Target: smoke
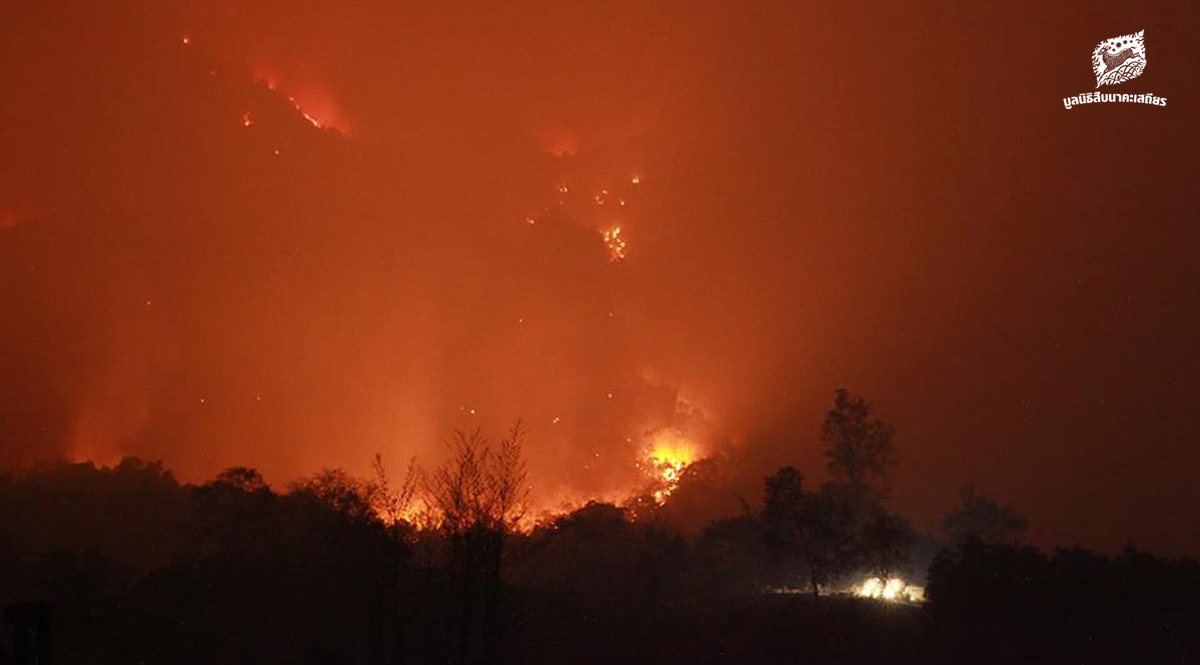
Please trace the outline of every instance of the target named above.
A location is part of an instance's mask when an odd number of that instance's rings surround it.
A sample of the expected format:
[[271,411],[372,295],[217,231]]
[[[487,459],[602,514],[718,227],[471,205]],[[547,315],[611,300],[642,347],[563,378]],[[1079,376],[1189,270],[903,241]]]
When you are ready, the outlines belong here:
[[[64,429],[30,439],[22,456],[54,454],[110,462],[125,454],[164,459],[185,478],[202,479],[233,463],[253,463],[279,481],[332,464],[362,472],[372,453],[437,461],[440,441],[453,427],[499,432],[518,417],[530,428],[534,477],[545,495],[563,501],[644,482],[636,466],[647,433],[679,419],[678,388],[651,375],[653,362],[630,332],[643,316],[626,266],[613,264],[591,211],[556,201],[555,182],[570,180],[582,190],[605,176],[607,162],[564,164],[525,130],[481,115],[458,119],[519,137],[510,144],[468,153],[452,138],[410,127],[416,146],[365,123],[361,141],[341,112],[342,102],[318,68],[294,66],[298,56],[286,44],[276,53],[237,49],[237,35],[191,29],[172,35],[174,21],[123,18],[78,25],[58,39],[65,60],[79,66],[124,39],[126,51],[155,53],[152,62],[102,61],[96,82],[54,81],[35,106],[57,110],[50,136],[21,135],[23,155],[65,181],[73,170],[84,191],[70,182],[39,195],[62,203],[37,232],[5,237],[12,274],[32,272],[28,294],[36,293],[36,314],[12,331],[26,357],[36,354],[37,339],[51,336],[76,349],[70,370],[42,366],[31,369],[64,385],[53,401],[70,414]],[[46,412],[48,404],[31,402],[25,411]],[[83,162],[47,154],[85,155]]]

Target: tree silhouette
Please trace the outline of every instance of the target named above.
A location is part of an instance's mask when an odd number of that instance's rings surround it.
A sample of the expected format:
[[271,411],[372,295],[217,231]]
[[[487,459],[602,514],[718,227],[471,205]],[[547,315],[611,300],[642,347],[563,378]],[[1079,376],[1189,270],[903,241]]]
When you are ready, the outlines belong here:
[[892,576],[907,566],[909,545],[915,539],[911,526],[900,516],[887,509],[886,471],[894,462],[893,427],[872,416],[870,403],[839,388],[835,394],[834,405],[822,423],[821,438],[833,479],[814,492],[804,490],[802,474],[792,467],[785,467],[765,480],[764,516],[769,540],[776,551],[793,555],[806,566],[810,588],[816,600],[822,588],[855,571],[864,571],[883,578]]
[[435,470],[426,485],[427,500],[437,511],[441,530],[449,542],[451,564],[458,588],[449,648],[453,661],[458,663],[481,662],[497,659],[502,651],[503,629],[501,623],[501,568],[506,534],[515,528],[524,515],[528,489],[526,468],[522,450],[525,434],[521,421],[517,421],[494,452],[478,429],[468,434],[457,430],[447,443],[451,458]]
[[879,507],[871,511],[860,532],[859,549],[862,564],[868,573],[885,581],[903,571],[909,565],[908,549],[915,538],[915,534],[910,524],[901,515]]
[[815,602],[822,588],[853,569],[857,562],[853,526],[853,514],[847,501],[836,491],[837,487],[827,484],[814,494],[803,490],[803,477],[795,468],[787,466],[764,480],[764,518],[767,525],[768,541],[778,553],[799,559],[807,569],[808,582]]
[[851,395],[844,389],[838,389],[835,393],[834,407],[828,412],[822,425],[821,440],[826,446],[824,453],[828,460],[828,468],[835,481],[846,483],[855,492],[864,496],[870,495],[883,496],[887,491],[884,481],[887,470],[894,463],[893,436],[895,431],[892,426],[872,416],[871,404],[861,397]]
[[1020,541],[1027,524],[1024,517],[1011,508],[1001,506],[994,500],[976,493],[973,485],[968,484],[960,489],[960,504],[944,518],[942,525],[944,531],[951,544],[959,544],[969,536],[990,544],[1016,544]]
[[[631,508],[595,502],[524,529],[526,477],[520,425],[492,446],[478,432],[452,436],[449,459],[427,476],[412,462],[399,483],[378,456],[369,481],[329,468],[277,492],[253,468],[231,467],[206,484],[178,484],[160,464],[128,460],[111,468],[60,462],[0,476],[0,607],[34,602],[54,612],[49,634],[54,662],[290,663],[691,662],[766,662],[790,660],[803,650],[816,662],[1185,662],[1200,649],[1200,567],[1192,560],[1166,560],[1129,548],[1113,557],[1071,548],[1049,553],[996,541],[1015,540],[1024,520],[967,486],[946,528],[968,536],[939,554],[929,572],[926,604],[898,606],[818,597],[855,572],[888,578],[904,567],[911,529],[878,492],[864,492],[845,475],[811,489],[797,468],[785,467],[763,480],[763,510],[710,523],[694,541],[666,516],[672,510],[710,504],[708,494],[723,492],[705,463],[688,470],[668,504],[639,516]],[[12,613],[0,649],[21,653],[19,617]],[[814,602],[768,592],[782,582],[817,594]],[[414,508],[425,504],[431,519],[413,522]],[[416,543],[427,545],[430,556],[418,561]]]
[[401,520],[407,520],[409,516],[409,509],[420,484],[422,471],[415,457],[411,458],[404,477],[399,487],[393,487],[381,453],[376,453],[372,461],[372,472],[374,477],[370,485],[371,489],[370,494],[373,508],[386,522],[390,529],[396,530],[400,525]]

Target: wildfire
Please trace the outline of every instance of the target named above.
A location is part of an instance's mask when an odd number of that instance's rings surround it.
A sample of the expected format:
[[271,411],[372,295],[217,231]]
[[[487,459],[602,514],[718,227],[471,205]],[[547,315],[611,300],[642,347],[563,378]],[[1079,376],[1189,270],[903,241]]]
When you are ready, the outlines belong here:
[[627,243],[621,235],[622,231],[621,227],[617,226],[603,233],[603,238],[605,243],[608,248],[610,261],[616,262],[622,260],[626,257],[627,249]]
[[338,105],[324,89],[311,83],[295,87],[283,82],[269,69],[260,65],[254,68],[253,77],[256,82],[269,90],[280,94],[298,115],[315,128],[323,130],[331,130],[346,136],[350,135],[350,127]]
[[287,98],[297,112],[314,127],[320,129],[324,128],[322,122],[308,113],[293,96],[288,96]]
[[685,469],[697,459],[696,449],[692,443],[677,432],[669,431],[657,435],[646,451],[643,470],[661,485],[653,494],[655,500],[661,503],[674,492]]

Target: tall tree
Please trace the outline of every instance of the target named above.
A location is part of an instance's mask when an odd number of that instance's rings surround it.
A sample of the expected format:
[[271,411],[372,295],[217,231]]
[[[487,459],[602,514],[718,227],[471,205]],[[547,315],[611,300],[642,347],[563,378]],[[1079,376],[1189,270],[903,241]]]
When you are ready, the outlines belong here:
[[873,495],[881,498],[886,495],[886,473],[894,461],[893,437],[895,432],[894,427],[872,416],[872,406],[862,397],[850,395],[845,389],[838,389],[835,394],[834,406],[826,415],[821,432],[821,440],[826,446],[824,453],[828,460],[828,468],[835,480],[844,483],[861,496]]
[[427,501],[438,513],[442,530],[449,540],[451,561],[458,587],[450,650],[452,661],[458,663],[495,662],[502,657],[501,566],[506,535],[517,527],[524,514],[529,489],[523,452],[525,432],[521,422],[517,422],[494,450],[477,429],[469,434],[459,431],[447,442],[452,457],[434,472],[426,484]]

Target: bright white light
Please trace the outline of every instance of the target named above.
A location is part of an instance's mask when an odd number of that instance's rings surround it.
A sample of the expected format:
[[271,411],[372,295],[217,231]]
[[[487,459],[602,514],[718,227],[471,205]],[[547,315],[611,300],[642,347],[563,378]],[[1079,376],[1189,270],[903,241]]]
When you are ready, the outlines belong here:
[[858,597],[880,599],[886,601],[903,601],[919,603],[924,601],[924,588],[910,585],[900,578],[889,578],[885,580],[877,577],[869,577],[860,584],[852,588],[852,593]]

